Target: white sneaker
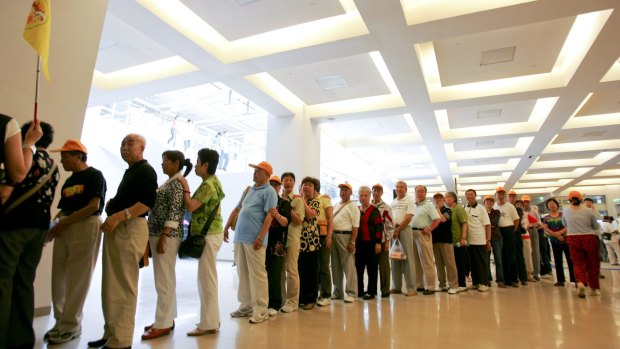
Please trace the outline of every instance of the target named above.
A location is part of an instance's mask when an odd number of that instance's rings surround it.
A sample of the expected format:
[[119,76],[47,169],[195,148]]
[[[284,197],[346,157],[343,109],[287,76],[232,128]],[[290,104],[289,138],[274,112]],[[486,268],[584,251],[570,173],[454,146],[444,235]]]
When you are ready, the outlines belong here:
[[298,309],[291,307],[293,306],[288,305],[284,305],[280,310],[281,312],[286,313],[290,313],[295,311]]
[[317,303],[318,306],[326,306],[331,305],[331,299],[327,298],[322,298],[318,300]]
[[344,302],[347,303],[353,303],[355,300],[355,298],[349,295],[348,295],[344,297]]
[[278,311],[277,310],[273,308],[269,308],[268,311],[269,316],[274,316],[278,314]]
[[69,332],[59,332],[55,335],[51,335],[48,339],[49,344],[59,344],[66,343],[81,336],[81,328],[79,328],[75,331]]
[[586,298],[586,289],[584,284],[580,282],[577,283],[578,291],[578,297],[581,298]]
[[456,294],[460,291],[458,289],[454,288],[450,288],[447,290],[448,294]]
[[469,286],[468,285],[467,289],[478,289],[480,285],[473,285],[473,284]]
[[599,289],[591,289],[590,294],[590,296],[600,296],[601,294]]
[[468,288],[466,287],[460,287],[456,290],[458,290],[458,292],[464,292],[468,290]]
[[488,286],[481,284],[480,286],[479,284],[478,291],[481,292],[487,292],[488,290]]
[[245,310],[239,309],[236,310],[230,313],[230,316],[234,318],[247,317],[253,316],[252,315],[252,309]]
[[552,275],[553,274],[550,273],[546,274],[540,275],[540,278],[547,279],[551,279],[552,277]]
[[250,317],[249,322],[253,324],[256,324],[261,323],[268,319],[269,317],[269,312],[262,314],[255,314]]

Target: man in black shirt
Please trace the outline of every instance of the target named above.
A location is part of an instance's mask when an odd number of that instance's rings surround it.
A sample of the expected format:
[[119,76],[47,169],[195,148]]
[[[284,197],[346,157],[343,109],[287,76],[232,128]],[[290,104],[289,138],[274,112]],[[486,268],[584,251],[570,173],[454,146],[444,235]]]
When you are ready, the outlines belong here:
[[65,343],[81,335],[82,309],[86,298],[97,259],[101,240],[100,215],[103,209],[106,190],[106,182],[101,172],[87,164],[87,148],[77,140],[67,140],[62,148],[51,150],[51,152],[61,152],[61,162],[65,170],[73,173],[63,185],[58,207],[61,211],[60,220],[49,232],[50,238],[54,238],[52,273],[52,295],[55,323],[54,327],[45,334],[44,338],[53,344]]
[[104,233],[103,250],[103,267],[102,304],[105,323],[103,339],[87,343],[90,347],[127,348],[131,347],[135,322],[139,268],[138,264],[145,251],[148,239],[146,215],[155,202],[157,185],[157,176],[154,170],[143,157],[146,141],[140,134],[129,134],[123,139],[121,147],[121,157],[129,165],[119,185],[116,196],[109,201],[106,206],[107,218],[101,227]]

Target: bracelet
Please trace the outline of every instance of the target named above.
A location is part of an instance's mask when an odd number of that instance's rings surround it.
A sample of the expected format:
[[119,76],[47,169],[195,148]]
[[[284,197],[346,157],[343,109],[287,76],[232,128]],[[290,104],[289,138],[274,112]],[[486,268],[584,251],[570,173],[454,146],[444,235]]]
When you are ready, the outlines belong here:
[[126,221],[127,220],[131,218],[131,215],[128,209],[126,209],[124,211]]
[[188,190],[183,190],[184,193],[188,193],[189,195],[190,191]]

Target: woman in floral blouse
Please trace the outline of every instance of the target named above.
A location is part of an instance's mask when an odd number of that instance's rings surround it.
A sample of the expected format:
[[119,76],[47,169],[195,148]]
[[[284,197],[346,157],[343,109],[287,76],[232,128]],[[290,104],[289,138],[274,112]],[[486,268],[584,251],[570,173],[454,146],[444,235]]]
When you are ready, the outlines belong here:
[[[169,334],[174,327],[174,319],[176,315],[176,278],[175,273],[176,257],[180,243],[183,237],[183,219],[185,207],[183,199],[183,185],[178,179],[188,174],[193,169],[190,160],[185,158],[182,152],[174,150],[167,150],[162,155],[162,171],[169,177],[157,190],[157,195],[155,203],[148,216],[149,240],[153,262],[153,269],[155,277],[155,286],[158,297],[154,323],[146,327],[142,339],[146,340],[160,337]],[[185,168],[184,175],[180,172]]]
[[575,278],[573,268],[573,264],[570,255],[569,247],[566,239],[567,235],[567,230],[562,221],[562,212],[558,210],[560,209],[557,199],[551,198],[546,201],[546,206],[550,211],[549,215],[548,215],[542,219],[543,227],[545,233],[549,234],[555,263],[557,281],[554,286],[563,286],[566,281],[565,278],[562,253],[566,256],[569,272],[570,282],[575,282]]

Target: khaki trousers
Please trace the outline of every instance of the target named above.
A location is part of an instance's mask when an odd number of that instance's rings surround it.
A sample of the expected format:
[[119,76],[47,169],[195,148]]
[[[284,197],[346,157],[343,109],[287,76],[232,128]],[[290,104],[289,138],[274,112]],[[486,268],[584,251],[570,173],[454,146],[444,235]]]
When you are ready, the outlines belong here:
[[252,309],[253,314],[263,314],[267,313],[268,307],[268,285],[267,272],[265,267],[266,247],[263,247],[258,250],[253,250],[253,244],[241,243],[237,242],[235,245],[235,258],[237,266],[239,279],[239,285],[237,297],[240,304],[239,310],[245,311]]
[[83,314],[83,308],[89,289],[94,269],[96,264],[101,243],[100,216],[90,216],[85,219],[65,227],[61,236],[54,239],[52,264],[52,299],[56,326],[60,332],[71,332],[80,329]]
[[[347,246],[351,238],[351,234],[332,234],[331,258],[332,276],[334,286],[333,295],[338,298],[346,296],[343,292],[352,297],[357,298],[358,293],[357,272],[355,265],[355,253],[348,253]],[[343,277],[346,277],[346,286],[343,286]]]
[[107,338],[107,345],[111,347],[128,347],[132,345],[138,292],[139,270],[139,262],[145,251],[148,238],[148,230],[146,218],[136,217],[122,222],[110,233],[104,234],[103,247],[102,307],[105,322],[104,331],[104,338]]
[[[435,243],[433,246],[433,251],[435,259],[435,263],[437,270],[440,289],[448,286],[455,289],[458,288],[458,277],[454,253],[454,249],[452,243]],[[446,273],[447,275],[447,283],[446,280]]]
[[[423,234],[422,231],[416,230],[413,233],[415,245],[414,254],[416,257],[416,282],[418,289],[423,287],[430,290],[435,290],[436,286],[436,275],[433,251],[432,237],[430,235]],[[425,281],[422,284],[422,274]]]
[[286,287],[285,289],[286,295],[284,304],[296,309],[298,308],[299,300],[299,292],[300,282],[298,268],[298,262],[300,250],[300,245],[287,247],[285,260],[286,280]]

